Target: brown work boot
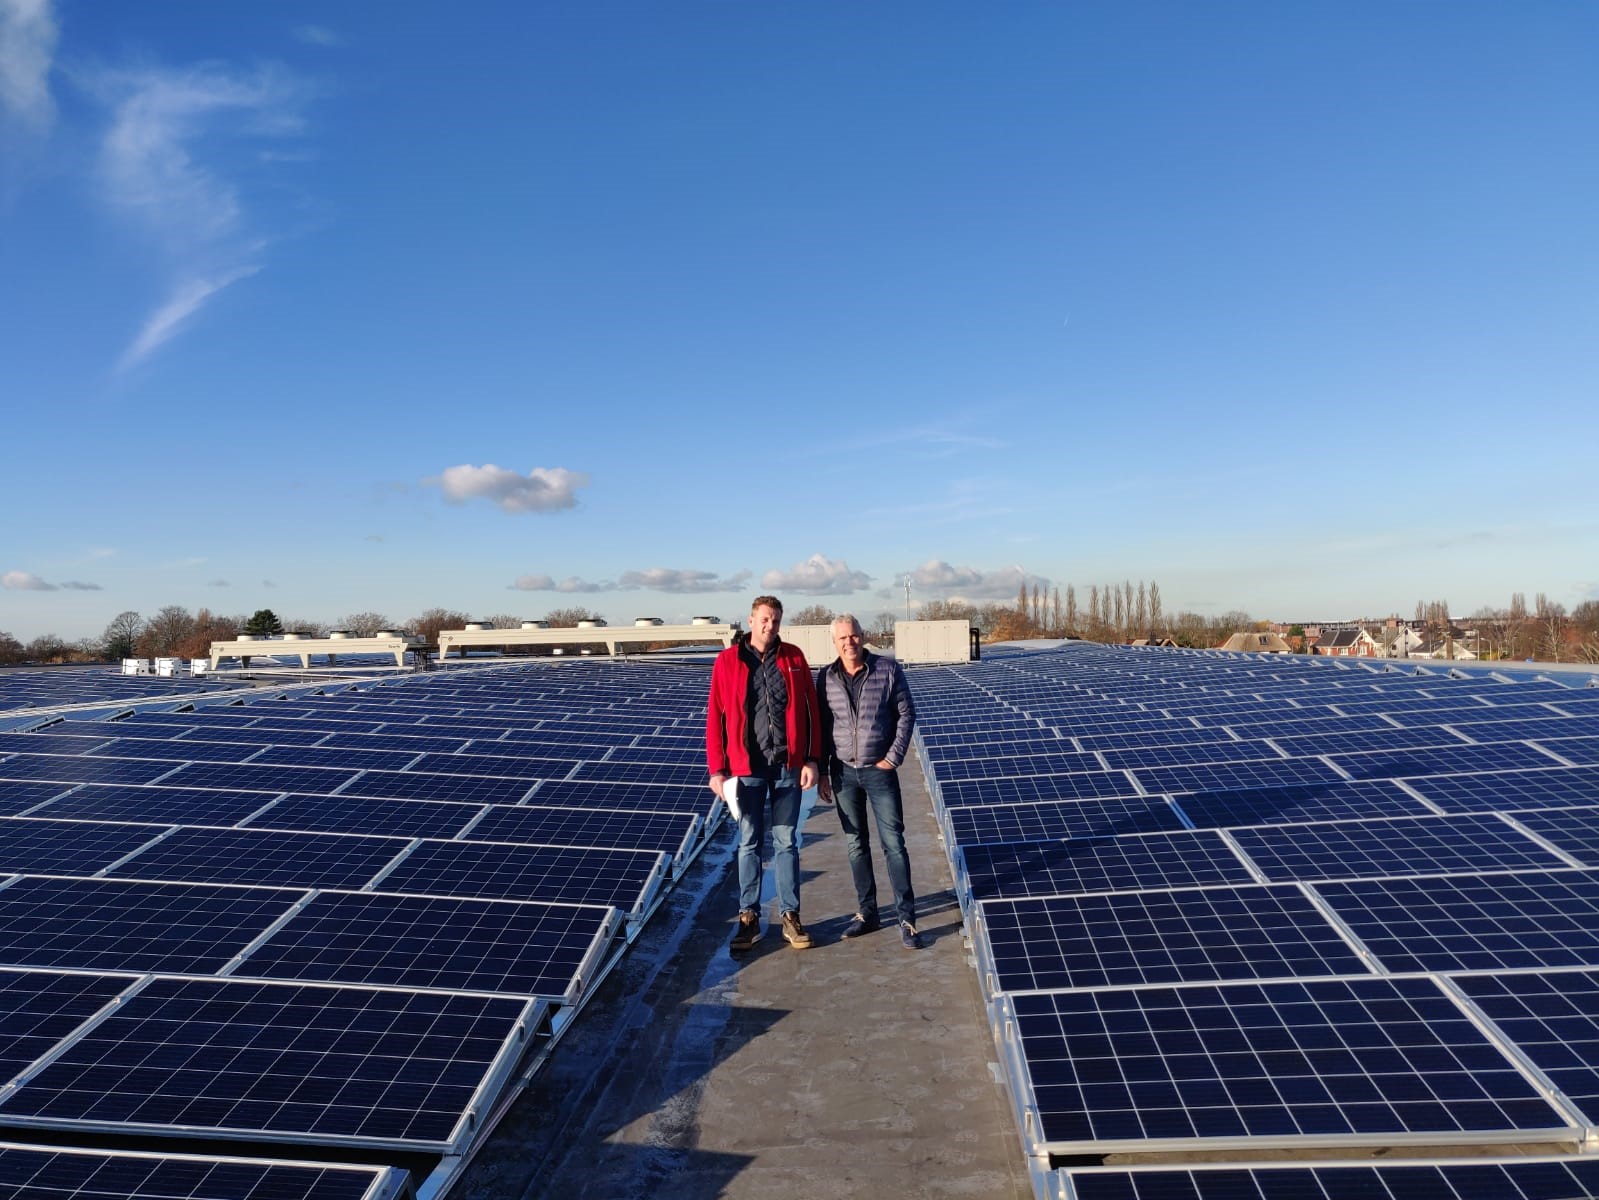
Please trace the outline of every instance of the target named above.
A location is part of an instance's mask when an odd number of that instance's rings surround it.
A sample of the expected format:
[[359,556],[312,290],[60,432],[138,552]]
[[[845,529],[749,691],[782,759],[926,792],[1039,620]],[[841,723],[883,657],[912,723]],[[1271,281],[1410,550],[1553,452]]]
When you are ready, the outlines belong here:
[[782,935],[796,949],[810,948],[813,944],[812,938],[801,922],[798,912],[793,910],[782,913]]
[[730,953],[739,954],[749,951],[762,936],[759,914],[753,910],[745,910],[740,913],[735,929],[729,944]]

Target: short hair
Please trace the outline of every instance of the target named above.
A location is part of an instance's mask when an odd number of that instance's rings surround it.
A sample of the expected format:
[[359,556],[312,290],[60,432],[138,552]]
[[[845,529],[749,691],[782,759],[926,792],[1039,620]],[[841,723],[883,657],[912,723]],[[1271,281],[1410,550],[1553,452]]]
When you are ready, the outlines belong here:
[[859,620],[852,613],[842,613],[834,616],[831,622],[831,626],[835,626],[839,624],[848,622],[853,628],[856,633],[864,636],[864,629]]
[[764,607],[772,609],[780,618],[783,613],[783,604],[777,597],[770,595],[762,595],[757,597],[752,601],[751,608],[752,614],[757,608]]

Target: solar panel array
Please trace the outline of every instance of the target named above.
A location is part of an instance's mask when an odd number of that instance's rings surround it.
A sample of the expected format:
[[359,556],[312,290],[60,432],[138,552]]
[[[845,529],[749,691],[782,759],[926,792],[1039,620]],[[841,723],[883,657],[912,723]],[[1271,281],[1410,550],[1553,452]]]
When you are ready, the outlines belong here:
[[1401,1165],[1068,1169],[1060,1161],[1086,1155],[1205,1152],[1205,1158],[1459,1145],[1473,1153],[1527,1143],[1593,1144],[1599,1136],[1599,775],[1592,764],[1599,689],[1579,675],[1562,680],[1299,657],[1258,657],[1068,644],[1060,649],[914,673],[919,749],[958,887],[998,1050],[1039,1194],[1097,1200],[1293,1196],[1587,1196],[1599,1194],[1595,1163],[1580,1159],[1458,1164],[1442,1159]]
[[240,686],[237,680],[141,675],[124,677],[117,668],[100,666],[80,667],[71,666],[38,669],[10,668],[0,671],[0,718],[25,715],[30,711],[113,701],[128,702],[237,690]]
[[[586,662],[508,666],[371,680],[352,686],[222,694],[213,702],[96,708],[0,735],[0,1126],[16,1145],[0,1149],[0,1193],[22,1197],[89,1194],[110,1179],[117,1195],[388,1197],[407,1187],[405,1171],[234,1161],[226,1147],[281,1147],[286,1159],[350,1155],[363,1161],[432,1162],[427,1192],[446,1187],[514,1086],[537,1068],[722,819],[722,805],[703,784],[704,764],[682,752],[703,742],[704,666]],[[174,1154],[149,1158],[112,1153],[130,1137],[173,1141]]]

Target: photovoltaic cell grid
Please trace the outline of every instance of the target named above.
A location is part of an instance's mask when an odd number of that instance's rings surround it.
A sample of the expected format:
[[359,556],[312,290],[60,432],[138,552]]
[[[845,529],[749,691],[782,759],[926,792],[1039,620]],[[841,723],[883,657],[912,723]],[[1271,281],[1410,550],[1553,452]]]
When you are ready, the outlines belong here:
[[[939,673],[912,673],[922,716],[921,746],[964,887],[1028,899],[985,901],[983,915],[1033,905],[1034,928],[1014,939],[1016,979],[980,953],[1007,986],[1028,986],[1054,970],[1100,991],[1000,992],[1001,1008],[1040,998],[1145,996],[1164,989],[1104,987],[1115,970],[1173,972],[1217,970],[1206,957],[1250,944],[1235,933],[1249,922],[1223,910],[1200,937],[1179,911],[1169,855],[1150,864],[1150,879],[1129,878],[1118,848],[1150,834],[1087,838],[1068,816],[1083,803],[1072,794],[1016,805],[1020,789],[997,771],[983,781],[985,799],[941,770],[948,759],[983,756],[938,730],[946,713],[973,727],[998,699],[1036,717],[1055,707],[1046,689],[1083,696],[1105,684],[1103,708],[1074,707],[1072,717],[1052,721],[1068,739],[1099,736],[1098,721],[1128,723],[1093,748],[1116,752],[1146,792],[1167,794],[1186,824],[1225,831],[1220,849],[1240,848],[1273,879],[1306,879],[1298,888],[1212,887],[1188,894],[1265,894],[1286,890],[1301,898],[1307,927],[1329,929],[1321,906],[1347,920],[1387,969],[1592,965],[1590,875],[1570,864],[1591,861],[1599,786],[1589,767],[1561,767],[1548,721],[1558,710],[1524,698],[1580,694],[1544,683],[1520,691],[1495,680],[1380,679],[1340,694],[1325,666],[1304,661],[1239,666],[1231,692],[1178,685],[1128,686],[1140,658],[1180,677],[1217,678],[1212,657],[1173,666],[1168,655],[1105,650],[1022,656]],[[1266,1133],[1323,1142],[1352,1136],[1424,1144],[1430,1139],[1501,1141],[1496,1120],[1479,1120],[1494,1088],[1474,1097],[1454,1088],[1448,1068],[1429,1058],[1424,1107],[1398,1082],[1376,1133],[1318,1131],[1295,1114],[1292,1128],[1250,1112],[1240,1145]],[[1228,747],[1183,769],[1148,767],[1178,755],[1141,754],[1173,727],[1129,717],[1126,699],[1247,738],[1275,735],[1290,754],[1288,780],[1235,776]],[[1516,732],[1545,738],[1537,747],[1516,736],[1474,746],[1441,725],[1465,711],[1480,721],[1542,718]],[[1558,1127],[1573,1118],[1569,1112],[1526,1108],[1526,1082],[1496,1053],[1489,1061],[1520,1107],[1511,1119]],[[1350,984],[1324,977],[1328,971],[1366,974],[1363,961],[1318,964],[1306,955],[1307,984]],[[1024,1092],[1050,1073],[1024,1050],[1014,1072]],[[1235,1079],[1221,1070],[1215,1087],[1230,1100],[1259,1083],[1248,1070]],[[1349,1080],[1326,1080],[1336,1102],[1352,1110],[1372,1098],[1344,1096]],[[1572,761],[1582,762],[1591,731],[1572,728]],[[1141,1079],[1123,1060],[1104,1079],[1130,1085]],[[1062,788],[1060,776],[1026,777],[1026,787]],[[1475,826],[1435,815],[1439,809],[1478,816]],[[983,693],[948,682],[954,676],[983,679]],[[1082,895],[1093,884],[1148,891]],[[1097,938],[1084,935],[1084,906],[1098,919]],[[1452,1003],[1434,1013],[1455,1022],[1461,1014]],[[1112,1149],[1091,1136],[1080,1150]],[[1262,938],[1270,957],[1283,935]],[[1189,984],[1170,990],[1193,994],[1205,987]],[[1179,733],[1178,746],[1205,746]],[[1513,812],[1515,824],[1486,814]],[[1452,1126],[1458,1100],[1466,1119]],[[1341,771],[1314,756],[1330,753]],[[1586,1057],[1599,1060],[1599,1036]]]
[[1024,1053],[1042,1149],[1058,1153],[1119,1146],[1238,1145],[1260,1137],[1330,1141],[1363,1138],[1395,1146],[1463,1135],[1550,1140],[1570,1139],[1576,1129],[1429,977],[1367,978],[1021,994],[1005,997]]
[[69,1128],[188,1129],[235,1137],[278,1133],[311,1141],[404,1144],[447,1150],[456,1142],[463,1115],[489,1071],[506,1053],[527,1006],[517,1000],[465,995],[157,977],[118,1007],[0,1102],[0,1120]]
[[1210,830],[1177,833],[1073,838],[1057,841],[1030,841],[1007,844],[974,844],[963,839],[960,844],[961,874],[974,899],[1013,898],[1211,884],[1252,882],[1253,877],[1245,864],[1220,835]]
[[1368,973],[1359,955],[1297,888],[1253,886],[983,902],[981,911],[990,963],[1000,990],[1097,988],[1124,985]]
[[1599,973],[1587,970],[1459,976],[1454,982],[1548,1077],[1562,1094],[1577,1104],[1590,1125],[1599,1123]]
[[0,1144],[0,1196],[7,1200],[287,1200],[395,1200],[405,1189],[405,1174],[392,1168],[187,1155],[175,1156]]
[[1492,1162],[1478,1160],[1422,1163],[1216,1166],[1125,1168],[1066,1168],[1057,1172],[1064,1200],[1587,1200],[1599,1194],[1599,1160],[1591,1157],[1559,1159],[1515,1159]]

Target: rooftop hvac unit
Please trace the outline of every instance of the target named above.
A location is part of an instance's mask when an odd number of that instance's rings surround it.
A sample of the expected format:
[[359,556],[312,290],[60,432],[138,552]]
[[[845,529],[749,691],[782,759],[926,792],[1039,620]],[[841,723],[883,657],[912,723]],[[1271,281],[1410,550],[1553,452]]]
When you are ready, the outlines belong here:
[[548,622],[541,620],[535,620],[531,621],[525,621],[521,622],[521,628],[525,630],[540,629],[545,629],[549,628]]
[[467,631],[482,631],[488,628],[487,624],[483,622],[467,622],[463,628]]
[[691,624],[696,626],[721,624],[720,618],[713,616],[696,616],[691,619]]
[[257,640],[257,635],[249,633],[240,633],[236,635],[236,640],[242,642],[249,642]]
[[639,627],[660,626],[664,625],[664,620],[658,617],[639,617],[634,619],[633,623],[635,627]]
[[379,629],[371,636],[382,638],[391,638],[396,636],[395,632],[389,629]]
[[351,635],[349,631],[343,630],[333,630],[328,633],[328,638],[334,640],[341,640],[348,639]]
[[306,635],[300,632],[286,632],[281,635],[281,639],[285,641],[294,641],[303,640]]
[[576,624],[576,628],[598,628],[607,626],[607,622],[603,619],[585,619],[579,620]]

